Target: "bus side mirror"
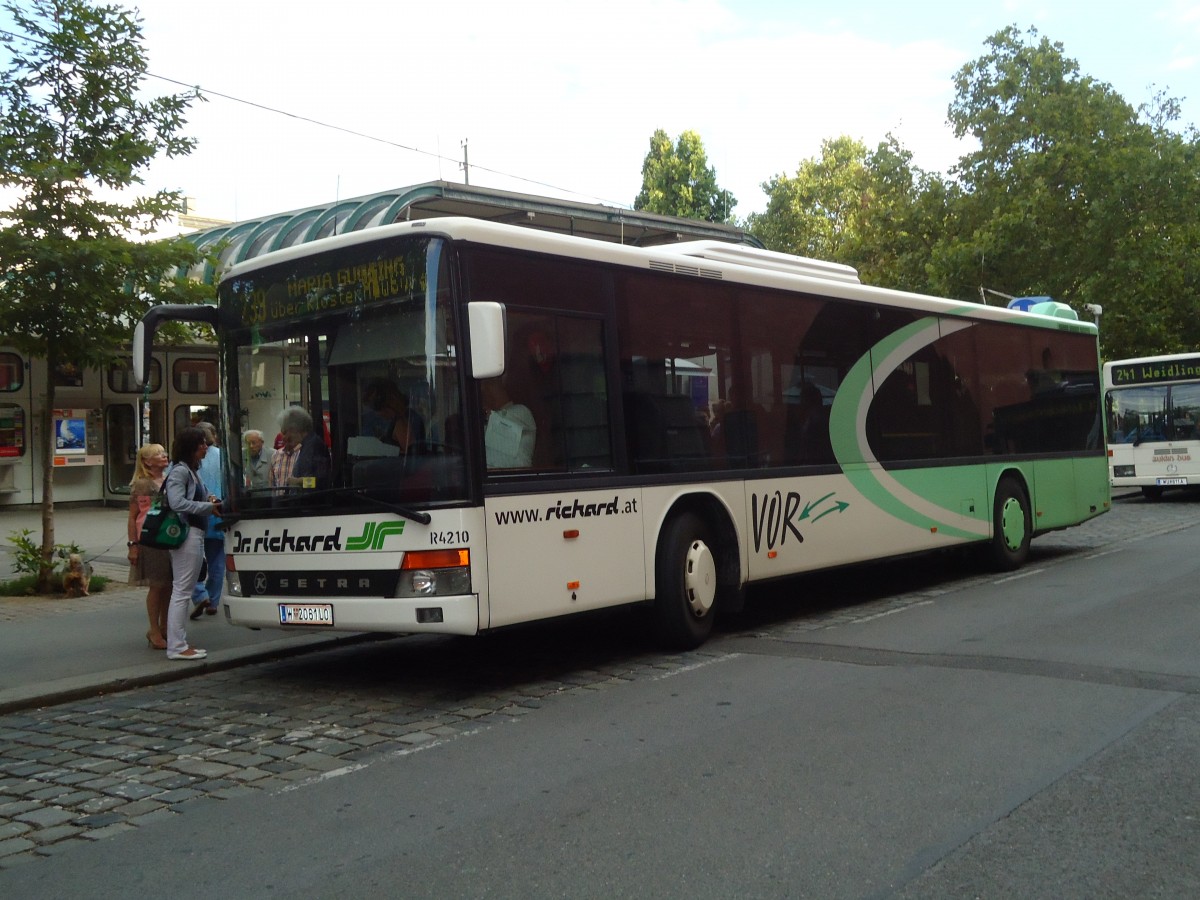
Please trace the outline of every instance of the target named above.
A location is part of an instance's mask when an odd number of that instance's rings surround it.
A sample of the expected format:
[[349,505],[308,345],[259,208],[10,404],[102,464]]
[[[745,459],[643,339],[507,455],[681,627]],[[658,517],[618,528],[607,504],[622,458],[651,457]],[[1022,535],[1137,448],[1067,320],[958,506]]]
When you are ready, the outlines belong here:
[[149,349],[147,345],[145,321],[139,321],[135,327],[132,348],[132,359],[133,375],[135,383],[138,387],[144,386],[148,375],[148,367]]
[[150,370],[153,341],[160,322],[165,321],[181,321],[208,324],[217,330],[219,317],[217,306],[201,304],[164,304],[151,307],[135,327],[132,350],[132,369],[135,381],[139,387],[144,386]]
[[490,301],[476,301],[468,304],[468,318],[470,337],[472,372],[475,379],[485,379],[502,375],[505,370],[506,322],[505,307],[501,303]]

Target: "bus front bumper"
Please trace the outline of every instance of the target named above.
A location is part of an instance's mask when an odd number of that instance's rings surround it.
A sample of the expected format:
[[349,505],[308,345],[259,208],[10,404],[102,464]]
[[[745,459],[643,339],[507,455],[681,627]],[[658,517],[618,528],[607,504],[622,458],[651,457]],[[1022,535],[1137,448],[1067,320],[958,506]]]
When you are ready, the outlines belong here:
[[269,628],[310,633],[324,631],[407,633],[432,633],[475,635],[480,631],[478,595],[410,598],[354,597],[332,597],[310,600],[302,600],[274,597],[246,597],[226,594],[222,599],[226,618],[233,625],[252,628]]

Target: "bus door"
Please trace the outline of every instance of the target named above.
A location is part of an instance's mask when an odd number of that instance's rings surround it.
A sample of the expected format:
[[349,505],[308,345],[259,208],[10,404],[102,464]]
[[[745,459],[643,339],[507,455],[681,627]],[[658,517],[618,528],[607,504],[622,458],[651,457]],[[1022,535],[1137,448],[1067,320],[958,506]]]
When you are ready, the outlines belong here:
[[[482,408],[496,410],[485,422],[483,440],[488,467],[487,481],[506,493],[485,498],[491,627],[644,599],[646,582],[640,490],[626,487],[591,488],[587,481],[611,474],[614,468],[609,381],[606,374],[602,319],[561,314],[509,314],[507,370],[501,396],[495,396],[495,385],[481,387]],[[558,493],[544,489],[547,476],[572,485]],[[507,416],[505,403],[522,410]],[[519,485],[528,489],[518,494],[511,490]]]

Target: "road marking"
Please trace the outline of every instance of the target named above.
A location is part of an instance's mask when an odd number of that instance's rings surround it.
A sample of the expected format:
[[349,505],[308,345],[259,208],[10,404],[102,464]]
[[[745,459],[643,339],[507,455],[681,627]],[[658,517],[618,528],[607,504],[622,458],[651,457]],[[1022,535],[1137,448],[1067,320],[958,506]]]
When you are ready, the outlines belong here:
[[662,680],[682,674],[685,674],[716,663],[724,663],[738,658],[743,654],[737,652],[718,657],[716,657],[694,663],[690,665],[680,667],[652,678],[652,681]]
[[1039,574],[1046,570],[1042,568],[1029,570],[995,580],[993,583],[998,585]]
[[1122,548],[1119,547],[1111,549],[1105,550],[1084,557],[1085,560],[1091,560],[1116,553],[1121,552]]
[[884,611],[872,615],[854,619],[850,624],[860,624],[895,614],[907,611],[919,607],[933,604],[934,600],[924,600],[901,607]]
[[411,755],[438,747],[458,739],[474,736],[488,729],[484,726],[464,730],[455,734],[436,738],[422,743],[388,752],[372,760],[351,764],[321,773],[310,778],[295,782],[280,789],[278,793],[292,792],[304,787],[347,775],[365,769],[382,761]]

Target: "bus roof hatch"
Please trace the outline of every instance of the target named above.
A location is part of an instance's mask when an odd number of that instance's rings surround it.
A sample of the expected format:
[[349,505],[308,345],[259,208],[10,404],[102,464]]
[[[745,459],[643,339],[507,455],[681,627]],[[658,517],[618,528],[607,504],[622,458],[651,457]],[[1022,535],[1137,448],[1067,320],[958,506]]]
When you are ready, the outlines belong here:
[[[826,280],[854,284],[861,284],[856,270],[851,266],[720,241],[694,241],[670,245],[669,252],[715,261],[756,268],[772,270]],[[666,246],[654,250],[668,250]]]

